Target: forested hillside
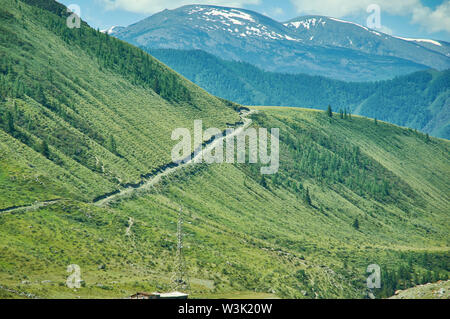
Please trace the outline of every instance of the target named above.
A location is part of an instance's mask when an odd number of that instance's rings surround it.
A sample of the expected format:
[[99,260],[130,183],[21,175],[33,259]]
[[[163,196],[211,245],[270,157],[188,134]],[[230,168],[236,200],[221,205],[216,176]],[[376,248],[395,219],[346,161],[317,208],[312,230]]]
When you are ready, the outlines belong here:
[[343,109],[358,114],[391,122],[399,125],[421,130],[437,137],[450,138],[450,71],[424,71],[386,81],[371,83],[366,83],[343,82],[322,77],[302,74],[296,75],[266,72],[249,64],[222,60],[205,52],[199,51],[188,51],[164,49],[159,50],[147,49],[149,53],[212,94],[246,105],[273,105],[307,107],[323,109],[330,105],[337,111]]
[[[91,29],[84,23],[80,29],[69,29],[66,25],[65,8],[58,4],[50,6],[54,12],[62,12],[62,16],[14,1],[7,1],[1,11],[2,19],[0,39],[0,126],[3,131],[33,150],[42,153],[34,161],[48,159],[53,169],[47,171],[54,181],[63,182],[71,181],[71,189],[83,199],[92,199],[106,192],[115,190],[123,184],[139,182],[142,175],[151,173],[170,161],[171,131],[177,127],[192,127],[194,119],[205,117],[204,124],[225,127],[227,122],[239,121],[239,116],[230,104],[208,94],[184,79],[144,52],[130,45]],[[22,187],[1,193],[0,197],[10,196],[19,201]],[[31,1],[31,3],[47,5],[53,1]],[[10,203],[2,201],[0,208]]]
[[[81,29],[67,29],[64,8],[54,1],[4,0],[0,11],[1,99],[0,108],[0,298],[125,298],[139,291],[171,291],[176,262],[178,212],[183,209],[184,252],[190,281],[190,298],[237,298],[241,296],[265,298],[367,298],[366,266],[376,263],[382,268],[382,288],[373,292],[378,297],[392,296],[395,291],[428,282],[449,279],[449,200],[450,146],[448,141],[434,138],[413,130],[352,115],[285,107],[257,107],[251,115],[252,127],[280,128],[280,168],[278,174],[263,176],[255,164],[201,164],[182,167],[164,176],[148,189],[139,187],[141,181],[147,180],[171,164],[172,130],[179,127],[192,128],[194,119],[202,119],[205,127],[223,127],[240,121],[240,106],[212,96],[139,49],[91,29],[84,23]],[[81,270],[81,287],[73,290],[66,285],[68,265],[77,264]],[[106,204],[100,204],[95,198],[109,196],[113,191],[117,196]],[[127,193],[116,193],[130,183]]]

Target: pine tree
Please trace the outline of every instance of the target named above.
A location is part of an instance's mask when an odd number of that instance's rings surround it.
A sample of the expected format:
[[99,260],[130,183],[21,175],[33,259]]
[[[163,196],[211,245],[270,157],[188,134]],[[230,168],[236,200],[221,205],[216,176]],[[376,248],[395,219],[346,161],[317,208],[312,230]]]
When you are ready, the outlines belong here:
[[305,202],[310,206],[312,206],[312,203],[309,191],[309,188],[306,188],[305,197]]
[[14,119],[14,118],[11,112],[8,111],[6,116],[7,122],[7,127],[8,133],[13,134],[15,130]]
[[43,140],[40,146],[40,150],[41,154],[47,158],[51,157],[50,156],[50,152],[48,144],[45,140]]
[[354,222],[353,223],[353,227],[357,230],[359,230],[359,222],[358,218],[355,218]]
[[342,109],[340,109],[339,114],[340,114],[340,118],[343,119],[344,119],[344,113]]
[[331,105],[328,105],[327,111],[327,115],[330,117],[333,117],[333,113],[332,110]]
[[378,122],[376,117],[374,120],[375,125],[378,125]]
[[109,149],[112,153],[117,154],[117,145],[115,139],[113,135],[110,135],[109,138]]
[[262,176],[260,181],[260,185],[265,188],[267,188],[267,183],[264,176]]
[[345,108],[344,111],[344,119],[347,119],[348,115],[347,117],[347,108]]

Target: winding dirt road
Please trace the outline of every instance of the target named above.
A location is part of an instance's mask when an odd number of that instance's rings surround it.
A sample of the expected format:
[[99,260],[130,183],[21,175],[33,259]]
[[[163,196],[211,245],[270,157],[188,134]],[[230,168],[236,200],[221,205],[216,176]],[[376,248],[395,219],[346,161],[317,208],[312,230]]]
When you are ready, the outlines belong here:
[[57,200],[52,200],[40,202],[36,202],[30,205],[24,206],[16,206],[8,208],[2,209],[0,211],[0,215],[2,214],[14,212],[19,211],[23,211],[34,210],[47,206],[49,206],[58,202],[62,200],[60,199],[55,199]]
[[[113,194],[106,196],[100,196],[102,199],[92,202],[97,206],[105,206],[113,200],[126,196],[128,196],[140,190],[147,190],[159,182],[160,182],[163,177],[171,174],[176,171],[194,163],[207,152],[210,152],[218,143],[226,138],[229,138],[240,134],[251,125],[252,120],[248,118],[251,114],[259,112],[255,110],[251,110],[240,114],[243,124],[237,128],[230,134],[219,137],[221,138],[214,139],[214,137],[211,138],[202,149],[202,151],[195,152],[191,159],[173,167],[169,167],[143,181],[140,186],[136,187],[130,186],[123,189]],[[48,201],[36,202],[30,205],[16,206],[8,208],[0,209],[0,215],[13,212],[35,210],[57,203],[63,199],[57,199]]]
[[169,175],[178,170],[194,163],[207,152],[211,151],[219,142],[224,140],[225,138],[229,138],[240,134],[247,128],[252,124],[252,120],[247,117],[252,114],[258,111],[253,110],[248,112],[241,114],[241,118],[244,124],[235,129],[231,134],[225,135],[210,142],[207,146],[203,148],[201,152],[196,152],[194,156],[192,156],[190,160],[179,164],[178,166],[167,168],[161,172],[147,179],[141,186],[137,187],[130,187],[126,188],[115,194],[111,195],[96,202],[95,201],[95,205],[100,206],[106,205],[113,200],[125,196],[129,196],[135,192],[141,190],[147,190],[149,189],[159,182],[160,182],[163,177]]

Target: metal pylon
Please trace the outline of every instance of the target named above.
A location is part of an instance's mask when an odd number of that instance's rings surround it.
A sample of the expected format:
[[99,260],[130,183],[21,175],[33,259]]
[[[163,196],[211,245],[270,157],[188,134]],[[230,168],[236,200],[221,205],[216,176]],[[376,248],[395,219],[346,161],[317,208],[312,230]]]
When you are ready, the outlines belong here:
[[182,228],[183,222],[182,213],[182,209],[180,209],[177,226],[177,247],[175,264],[175,272],[173,280],[173,287],[175,291],[186,291],[190,290],[190,286],[189,279],[186,268],[186,264],[183,252],[183,238],[184,236]]

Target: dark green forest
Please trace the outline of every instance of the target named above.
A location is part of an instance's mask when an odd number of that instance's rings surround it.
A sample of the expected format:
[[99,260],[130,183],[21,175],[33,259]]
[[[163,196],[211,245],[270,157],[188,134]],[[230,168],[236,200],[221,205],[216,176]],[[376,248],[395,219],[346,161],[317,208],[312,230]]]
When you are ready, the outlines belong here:
[[298,75],[267,72],[247,63],[222,60],[203,51],[188,51],[168,49],[152,49],[144,48],[151,54],[198,85],[215,95],[245,105],[267,105],[290,106],[325,109],[330,103],[335,110],[341,109],[347,109],[357,114],[424,131],[438,137],[450,138],[450,130],[448,114],[450,94],[450,70],[439,72],[431,70],[418,72],[405,76],[397,77],[393,80],[374,82],[346,82],[335,80],[320,76]]
[[[80,29],[72,30],[62,23],[59,17],[40,11],[39,16],[45,14],[46,27],[56,35],[61,37],[68,45],[82,48],[103,67],[126,77],[134,84],[149,88],[168,101],[191,101],[188,91],[175,73],[166,71],[163,65],[140,50],[133,46],[92,29],[85,22]],[[27,79],[27,68],[18,61],[6,56],[2,56],[0,63],[0,98],[31,96],[37,101],[45,105],[48,103],[44,92],[51,91],[51,86],[55,84],[55,75],[49,71],[43,74],[38,86],[34,83],[33,79]],[[29,43],[22,41],[14,41],[17,37],[13,31],[2,27],[0,43],[7,44],[15,43],[20,48],[32,53],[33,49]],[[65,7],[59,5],[52,2],[28,0],[27,3],[55,12],[60,16],[66,16]],[[15,20],[16,18],[8,12],[2,10],[0,14],[4,19]]]

